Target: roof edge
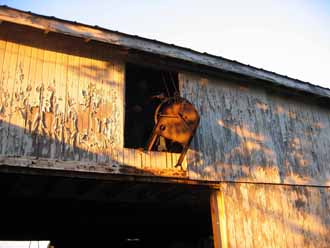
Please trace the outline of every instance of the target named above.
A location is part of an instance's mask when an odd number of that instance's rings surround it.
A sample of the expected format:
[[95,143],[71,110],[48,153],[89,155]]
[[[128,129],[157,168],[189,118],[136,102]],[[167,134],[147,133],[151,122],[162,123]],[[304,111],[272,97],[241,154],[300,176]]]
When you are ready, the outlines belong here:
[[310,93],[322,97],[330,98],[330,89],[315,85],[275,73],[221,57],[196,51],[186,48],[154,40],[110,30],[96,26],[92,26],[75,22],[64,20],[58,18],[46,16],[20,10],[5,6],[0,6],[0,20],[44,30],[82,38],[88,40],[94,40],[124,47],[180,60],[209,67],[231,73],[237,74],[271,83],[280,86]]

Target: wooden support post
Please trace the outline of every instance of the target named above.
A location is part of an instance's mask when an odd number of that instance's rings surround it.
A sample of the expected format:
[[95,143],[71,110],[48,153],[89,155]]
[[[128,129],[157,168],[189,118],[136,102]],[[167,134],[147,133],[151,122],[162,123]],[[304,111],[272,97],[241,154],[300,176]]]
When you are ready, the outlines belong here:
[[211,210],[212,226],[213,232],[214,248],[228,248],[227,236],[226,227],[226,219],[224,201],[223,195],[221,191],[212,191],[210,197],[210,206]]

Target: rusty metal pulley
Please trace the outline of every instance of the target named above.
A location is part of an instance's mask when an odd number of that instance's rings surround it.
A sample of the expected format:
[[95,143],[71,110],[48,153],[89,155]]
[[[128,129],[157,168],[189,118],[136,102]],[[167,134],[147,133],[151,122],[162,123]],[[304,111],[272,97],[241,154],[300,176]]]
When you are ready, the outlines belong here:
[[190,102],[183,98],[178,96],[167,98],[160,103],[157,108],[154,115],[155,126],[152,133],[147,145],[147,150],[151,150],[155,143],[158,137],[163,137],[174,142],[181,144],[183,148],[181,154],[177,163],[176,167],[182,167],[182,162],[187,151],[190,143],[194,135],[199,123],[200,118],[198,113],[194,106]]

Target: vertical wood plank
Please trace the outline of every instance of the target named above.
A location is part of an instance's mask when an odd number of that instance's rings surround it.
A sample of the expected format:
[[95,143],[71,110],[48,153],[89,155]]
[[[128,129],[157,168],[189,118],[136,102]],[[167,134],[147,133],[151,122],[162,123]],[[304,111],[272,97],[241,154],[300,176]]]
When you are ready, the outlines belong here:
[[89,69],[88,60],[84,57],[81,56],[79,59],[79,72],[80,70],[79,79],[79,85],[78,89],[76,107],[77,111],[79,138],[80,147],[79,156],[80,160],[84,161],[88,160],[88,146],[86,141],[84,140],[88,139],[88,122],[89,114],[87,110],[85,108],[85,96],[87,95],[89,83],[90,83],[88,77]]
[[[67,121],[66,130],[67,135],[66,142],[66,152],[65,157],[69,160],[79,160],[79,152],[77,148],[78,136],[78,131],[74,125],[76,121],[77,110],[78,111],[77,107],[76,84],[77,77],[76,72],[74,61],[74,55],[69,55],[66,59],[66,63],[63,69],[67,71],[67,79],[65,80],[67,93],[66,94],[66,123]],[[77,49],[72,48],[74,52]]]
[[63,70],[62,69],[63,55],[57,50],[54,54],[54,60],[55,66],[54,70],[53,81],[55,89],[56,97],[56,118],[54,126],[54,137],[55,141],[54,146],[55,146],[53,151],[51,151],[51,156],[58,158],[62,158],[63,156],[64,141],[65,127],[64,123],[65,121],[64,117],[65,107],[65,97],[63,88],[65,82],[62,81]]
[[172,162],[172,158],[171,153],[167,152],[166,153],[166,167],[167,169],[171,169],[173,167]]
[[37,68],[36,68],[38,48],[32,47],[31,48],[30,63],[30,67],[27,80],[27,87],[26,92],[27,96],[26,103],[27,113],[26,111],[25,136],[25,148],[24,155],[30,156],[34,154],[35,147],[33,146],[34,142],[33,134],[35,133],[34,129],[36,125],[36,121],[38,117],[38,101],[36,100],[38,97],[36,90],[37,86],[36,79],[36,72]]
[[29,106],[31,87],[29,80],[31,68],[31,64],[32,48],[29,46],[24,46],[24,55],[22,66],[23,67],[21,73],[20,80],[22,81],[21,92],[19,99],[19,109],[21,116],[21,125],[22,131],[20,139],[20,150],[19,154],[23,156],[27,154],[28,148],[30,143],[30,139],[29,135],[25,135],[28,133],[27,130],[28,127],[27,124],[29,110]]
[[99,147],[100,151],[98,155],[98,162],[108,163],[110,155],[110,146],[109,142],[111,138],[111,134],[108,133],[108,128],[110,125],[111,115],[113,111],[110,99],[111,99],[111,91],[109,86],[107,83],[107,75],[106,68],[107,66],[105,61],[106,59],[101,49],[98,49],[97,52],[98,56],[96,60],[97,61],[98,69],[96,75],[97,81],[100,86],[99,91],[100,91],[101,99],[99,106],[96,112],[95,120],[97,125],[96,132],[97,142],[101,143]]
[[[62,109],[63,113],[63,122],[65,123],[63,133],[63,139],[61,151],[62,155],[62,159],[66,160],[67,158],[67,154],[70,154],[72,148],[71,144],[72,144],[70,136],[71,136],[71,132],[69,132],[68,125],[68,120],[70,120],[69,112],[70,110],[70,106],[68,90],[68,55],[64,53],[61,53],[60,60],[60,69],[59,67],[60,73],[60,94],[63,99]],[[69,123],[70,126],[73,123]]]
[[214,248],[228,248],[227,235],[226,219],[224,201],[222,193],[219,191],[213,191],[210,195],[210,207],[212,223],[213,238],[214,244]]
[[113,86],[116,90],[115,94],[114,92],[116,106],[116,110],[114,114],[115,115],[115,119],[113,131],[113,135],[115,136],[114,142],[114,146],[115,146],[117,151],[117,155],[116,155],[118,163],[124,162],[124,155],[123,151],[124,143],[124,125],[125,117],[124,119],[125,107],[125,75],[124,77],[125,65],[120,61],[114,61],[112,68],[113,81],[112,82]]
[[[96,106],[96,99],[94,100],[92,95],[92,101],[90,109],[90,115],[89,134],[90,142],[94,145],[91,147],[90,154],[90,160],[93,161],[97,161],[98,159],[98,145],[96,139],[96,126],[94,114]],[[91,54],[91,66],[90,64],[91,70],[90,81],[94,88],[93,93],[94,95],[95,93],[95,97],[97,96],[102,99],[102,93],[98,91],[100,91],[100,83],[98,80],[98,76],[99,64],[97,59],[95,59],[97,51],[93,51],[95,52]]]
[[43,149],[42,148],[43,144],[42,131],[42,113],[44,106],[44,96],[46,88],[43,76],[44,65],[45,53],[45,49],[41,48],[37,50],[36,58],[36,62],[35,67],[36,65],[35,80],[35,101],[33,111],[32,111],[34,116],[33,119],[32,130],[33,144],[32,142],[33,150],[33,155],[41,158]]
[[146,158],[145,163],[145,167],[150,168],[151,168],[151,152],[145,152],[145,160]]
[[2,84],[3,78],[4,80],[3,75],[3,70],[2,72],[4,61],[6,49],[6,43],[7,43],[5,35],[6,34],[0,33],[0,72],[2,77],[0,79]]
[[145,168],[146,166],[146,153],[147,152],[143,151],[141,153],[141,169]]
[[164,170],[165,169],[167,168],[167,164],[165,163],[167,163],[167,159],[166,152],[161,152],[159,153],[160,157],[160,169]]
[[3,70],[5,64],[6,50],[6,46],[7,42],[5,37],[6,37],[5,33],[3,31],[5,30],[2,30],[0,34],[1,34],[0,43],[0,110],[1,108],[0,117],[0,154],[4,154],[3,143],[3,141],[5,136],[6,122],[5,124],[6,114],[5,109],[7,104],[6,100],[7,98],[6,94],[7,96],[5,85],[5,74]]
[[53,84],[52,79],[52,70],[53,66],[51,60],[52,53],[49,47],[50,43],[46,35],[41,41],[46,44],[44,51],[43,65],[42,72],[42,83],[44,88],[42,93],[41,98],[40,119],[40,132],[41,130],[40,137],[40,155],[43,157],[50,157],[50,152],[53,141],[52,136],[52,126],[54,118],[54,114],[52,110],[52,106],[54,98],[53,97],[55,93]]
[[7,116],[5,120],[3,120],[7,122],[5,130],[6,130],[6,134],[3,141],[4,149],[5,153],[11,155],[15,154],[14,147],[14,140],[16,133],[15,127],[13,126],[17,117],[13,115],[14,109],[13,105],[15,96],[15,91],[17,87],[17,77],[16,79],[17,73],[17,68],[18,68],[17,64],[19,49],[19,45],[13,42],[8,42],[8,46],[6,48],[6,53],[9,53],[8,63],[5,67],[6,71],[6,90],[8,95],[9,103],[8,109]]
[[25,48],[23,45],[19,45],[17,57],[16,67],[15,74],[15,86],[13,90],[13,96],[11,104],[12,108],[10,128],[9,130],[10,134],[9,143],[11,143],[11,148],[14,154],[18,154],[21,155],[22,151],[21,146],[21,142],[24,132],[24,119],[22,113],[23,98],[24,92],[23,93],[24,81],[24,60]]
[[179,157],[177,153],[171,153],[171,156],[172,160],[171,158],[172,162],[172,168],[176,168],[175,167],[177,164]]
[[153,161],[152,167],[156,169],[162,168],[161,167],[161,156],[159,152],[153,151],[152,154],[152,163]]
[[141,169],[142,169],[143,157],[143,151],[139,150],[135,150],[135,155],[134,153],[135,158],[134,163],[136,167],[136,168]]
[[56,130],[58,127],[59,123],[57,123],[57,118],[59,118],[58,108],[59,96],[58,92],[56,90],[56,78],[55,74],[56,70],[56,62],[57,52],[53,50],[50,50],[49,59],[48,57],[49,64],[48,87],[48,94],[49,98],[48,101],[48,105],[45,118],[45,122],[48,138],[50,140],[49,144],[49,148],[48,155],[51,158],[56,158],[56,153],[57,139]]
[[17,99],[19,98],[19,94],[21,83],[20,77],[22,66],[21,60],[23,56],[22,55],[23,51],[22,46],[13,41],[12,54],[10,63],[10,67],[9,69],[10,75],[7,82],[8,84],[8,88],[11,92],[10,103],[10,115],[9,119],[8,138],[7,145],[6,149],[9,154],[16,154],[19,150],[19,144],[18,140],[21,132],[19,125],[20,118],[19,113],[17,110]]

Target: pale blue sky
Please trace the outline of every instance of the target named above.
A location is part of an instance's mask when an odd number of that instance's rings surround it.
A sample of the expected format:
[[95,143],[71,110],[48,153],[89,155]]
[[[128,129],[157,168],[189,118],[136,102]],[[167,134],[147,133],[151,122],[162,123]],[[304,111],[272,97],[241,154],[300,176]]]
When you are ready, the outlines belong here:
[[230,0],[213,0],[165,0],[128,0],[114,1],[108,0],[98,1],[58,0],[54,1],[30,0],[0,0],[0,3],[13,7],[38,13],[100,26],[114,30],[158,40],[213,54],[285,75],[330,88],[330,0]]

